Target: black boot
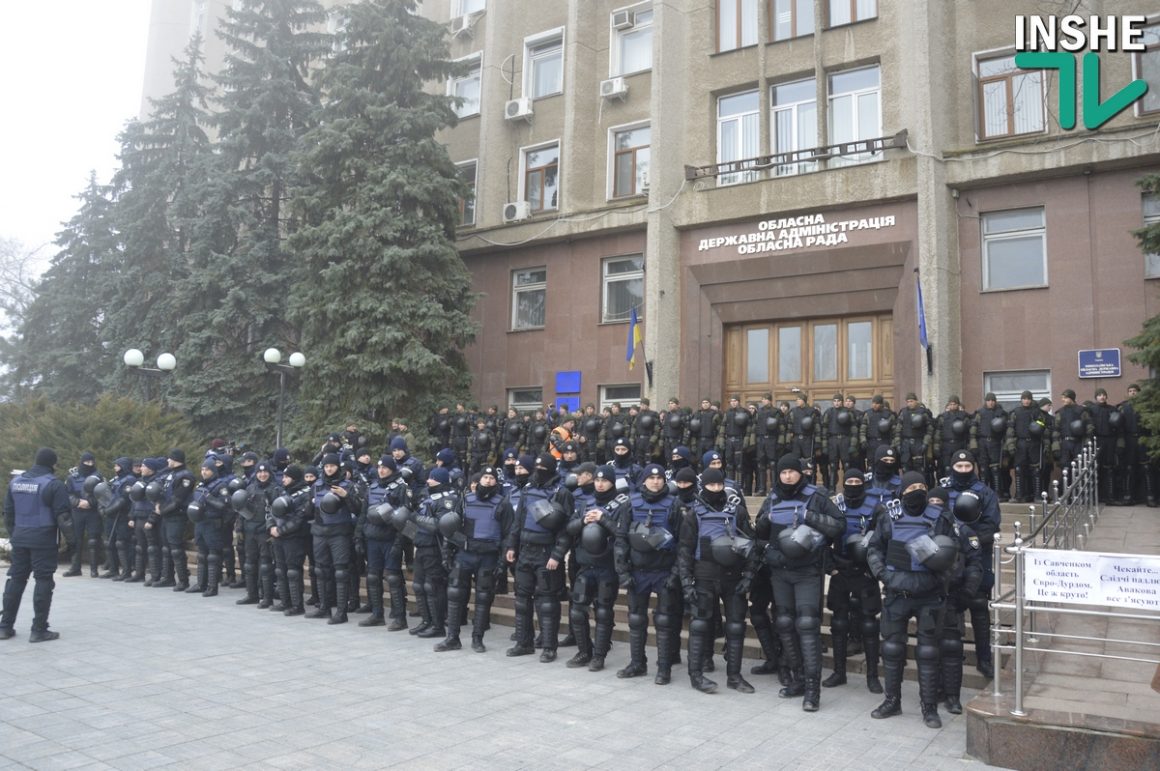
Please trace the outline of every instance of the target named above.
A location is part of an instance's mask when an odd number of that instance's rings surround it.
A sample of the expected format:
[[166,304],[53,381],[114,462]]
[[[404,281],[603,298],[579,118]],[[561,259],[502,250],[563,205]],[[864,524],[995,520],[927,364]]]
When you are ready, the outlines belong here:
[[[173,571],[176,578],[174,582],[174,591],[184,591],[189,588],[190,571],[184,550],[170,550],[170,557],[173,567]],[[163,580],[161,585],[165,586],[167,581]]]
[[287,571],[283,588],[286,608],[283,612],[285,616],[305,615],[304,597],[304,582],[300,571]]
[[726,637],[726,659],[727,687],[745,694],[754,693],[755,689],[741,676],[741,665],[744,639],[743,635],[734,635]]
[[[53,585],[47,582],[37,581],[34,586],[33,599],[34,616],[29,641],[31,643],[55,640],[59,638],[59,633],[48,630],[48,618],[52,602],[53,592]],[[15,618],[15,609],[13,615],[12,622]]]
[[489,626],[491,603],[490,599],[481,601],[479,593],[477,588],[473,618],[472,649],[474,652],[481,653],[486,652],[486,648],[483,642],[483,637],[486,630]]
[[334,625],[338,624],[347,623],[348,619],[347,615],[350,590],[349,578],[345,571],[336,571],[334,583],[335,589],[335,609],[334,613],[328,620],[328,624]]
[[145,581],[147,558],[147,554],[144,549],[134,548],[133,552],[134,562],[134,567],[131,574],[127,575],[125,581],[129,583],[142,583]]
[[592,644],[589,614],[587,605],[571,604],[569,610],[569,617],[570,625],[577,649],[576,654],[565,663],[568,668],[579,668],[588,666],[592,658]]
[[100,561],[99,556],[100,549],[98,540],[94,539],[88,541],[88,545],[90,553],[90,577],[96,578],[99,577],[99,565]]
[[1027,496],[1026,481],[1026,469],[1020,466],[1016,466],[1014,472],[1015,489],[1014,496],[1016,502],[1024,503],[1030,500]]
[[704,676],[702,665],[705,658],[705,651],[710,645],[709,631],[695,630],[691,627],[705,623],[694,620],[691,624],[688,647],[688,671],[692,687],[703,693],[715,693],[718,684]]
[[820,702],[820,682],[818,676],[805,676],[803,700],[802,706],[803,711],[812,712],[818,711]]
[[533,634],[532,597],[522,597],[518,595],[514,598],[515,620],[515,645],[507,650],[506,655],[512,657],[530,655],[535,651],[532,638]]
[[64,577],[71,577],[80,576],[82,573],[82,556],[79,543],[72,558],[69,570],[68,570],[61,575]]
[[[187,584],[183,590],[186,593],[203,593],[208,583],[208,561],[206,555],[199,554],[197,562],[197,578],[194,584],[191,586]],[[174,590],[177,591],[177,586]]]
[[252,569],[247,569],[253,566],[248,566],[243,569],[243,577],[245,582],[246,594],[244,597],[236,601],[236,605],[247,605],[258,604],[260,600],[259,595],[259,581],[257,576]]
[[867,688],[870,693],[877,694],[883,693],[883,687],[879,678],[879,661],[880,641],[876,624],[872,629],[864,626],[864,639],[866,676]]
[[421,620],[418,625],[409,629],[409,634],[416,636],[430,629],[433,625],[433,619],[431,613],[431,609],[428,603],[426,591],[416,582],[414,585],[414,591],[418,614]]
[[557,659],[558,639],[561,609],[559,602],[545,601],[541,606],[541,634],[543,641],[543,647],[540,658],[541,663],[551,663]]
[[453,599],[449,591],[446,606],[446,636],[444,640],[434,646],[434,651],[439,652],[462,649],[460,634],[461,624],[461,611],[464,605],[457,597]]
[[202,597],[213,597],[218,595],[219,583],[221,576],[221,558],[219,554],[209,554],[208,561],[207,583]]
[[359,627],[385,626],[382,580],[381,576],[367,575],[368,593],[371,609],[370,615],[358,623]]
[[306,617],[312,619],[330,619],[330,582],[326,577],[319,576],[316,580],[316,584],[315,589],[317,593],[318,606],[313,610],[306,613]]
[[798,637],[800,646],[803,677],[803,709],[807,711],[816,711],[818,707],[821,664],[821,650],[820,629],[816,626],[812,631],[799,631]]
[[417,633],[417,637],[428,639],[446,636],[447,597],[445,585],[433,585],[425,586],[426,601],[429,608],[429,616],[432,624],[430,628]]
[[976,600],[969,609],[969,613],[974,639],[977,670],[987,678],[992,679],[994,675],[991,646],[991,621],[990,612],[983,602]]
[[[258,571],[259,591],[260,596],[258,605],[259,609],[271,608],[274,604],[275,594],[274,570],[272,565],[268,560],[264,560],[259,563]],[[287,595],[282,595],[282,602],[284,606],[287,602]]]
[[891,717],[901,714],[901,684],[903,672],[904,660],[898,660],[884,659],[882,665],[885,682],[885,700],[871,714],[871,718],[882,719]]
[[837,628],[831,623],[832,640],[833,648],[834,672],[822,682],[821,686],[829,688],[847,684],[846,666],[848,645],[845,628]]
[[1145,498],[1146,506],[1153,508],[1160,506],[1157,495],[1156,476],[1155,470],[1149,464],[1142,464],[1140,467],[1140,474],[1144,480]]
[[617,672],[617,678],[624,679],[647,675],[647,659],[645,651],[647,632],[647,625],[640,625],[634,628],[630,625],[629,631],[630,661],[625,667]]
[[589,671],[595,672],[603,670],[605,665],[605,658],[610,649],[612,633],[613,616],[611,608],[605,611],[597,607],[596,615],[595,634],[592,649],[592,658],[588,667]]
[[760,664],[751,667],[751,674],[758,675],[776,674],[779,669],[779,645],[777,639],[773,633],[772,625],[768,618],[758,614],[753,620],[753,628],[761,648],[765,660]]
[[401,631],[407,629],[406,587],[401,574],[393,573],[387,575],[387,583],[391,606],[391,621],[388,627],[388,631]]
[[942,723],[938,713],[937,704],[931,703],[922,703],[921,707],[924,725],[929,728],[938,729],[942,727]]

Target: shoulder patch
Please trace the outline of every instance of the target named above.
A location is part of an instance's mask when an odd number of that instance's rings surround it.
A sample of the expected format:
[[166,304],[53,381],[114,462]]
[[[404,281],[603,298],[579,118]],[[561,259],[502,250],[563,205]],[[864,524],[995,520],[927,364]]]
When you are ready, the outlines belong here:
[[968,538],[968,542],[972,550],[976,550],[980,549],[980,539],[976,536],[971,536]]

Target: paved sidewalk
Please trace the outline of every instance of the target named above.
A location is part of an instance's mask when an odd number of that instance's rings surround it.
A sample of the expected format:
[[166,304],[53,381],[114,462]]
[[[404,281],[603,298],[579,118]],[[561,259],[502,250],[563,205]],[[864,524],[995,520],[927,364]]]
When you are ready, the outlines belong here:
[[627,645],[616,642],[604,673],[565,669],[568,648],[555,664],[541,664],[536,657],[505,658],[510,629],[499,625],[488,633],[488,652],[433,653],[431,641],[350,624],[339,626],[233,604],[242,592],[228,590],[211,599],[107,581],[59,577],[51,625],[63,635],[59,641],[35,646],[27,642],[31,613],[31,584],[17,623],[18,637],[0,643],[0,768],[278,768],[699,768],[954,769],[984,765],[965,756],[965,717],[943,714],[944,728],[935,732],[921,725],[914,682],[903,683],[903,716],[878,722],[868,716],[881,698],[868,693],[858,676],[842,689],[823,689],[820,713],[802,713],[799,700],[779,700],[774,677],[751,677],[758,693],[746,696],[725,689],[722,657],[717,655],[719,693],[708,697],[690,689],[683,665],[675,668],[673,685],[659,688],[649,677],[620,682],[614,675],[627,659]]

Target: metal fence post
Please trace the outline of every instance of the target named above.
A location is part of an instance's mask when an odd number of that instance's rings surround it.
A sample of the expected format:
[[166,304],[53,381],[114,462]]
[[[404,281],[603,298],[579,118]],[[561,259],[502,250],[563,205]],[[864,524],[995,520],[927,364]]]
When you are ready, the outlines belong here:
[[1025,611],[1023,589],[1024,556],[1023,551],[1023,540],[1019,533],[1020,522],[1015,523],[1016,536],[1014,540],[1015,554],[1015,585],[1014,589],[1015,603],[1015,658],[1014,662],[1015,674],[1014,697],[1014,709],[1009,712],[1015,716],[1026,716],[1023,706],[1023,616]]

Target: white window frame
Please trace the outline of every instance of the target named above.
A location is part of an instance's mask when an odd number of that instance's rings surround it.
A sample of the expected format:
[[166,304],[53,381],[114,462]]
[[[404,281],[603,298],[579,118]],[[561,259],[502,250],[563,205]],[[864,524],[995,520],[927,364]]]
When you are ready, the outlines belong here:
[[[1160,16],[1155,16],[1148,19],[1143,29],[1145,33],[1144,40],[1147,45],[1146,52],[1132,54],[1132,80],[1143,78],[1141,62],[1141,57],[1149,54],[1160,58]],[[1160,107],[1148,111],[1143,110],[1144,99],[1135,101],[1134,108],[1135,117],[1151,117],[1160,114]],[[1149,84],[1148,96],[1160,99],[1160,82]],[[1157,38],[1155,43],[1148,42],[1151,37]]]
[[[547,270],[546,266],[535,266],[533,267],[518,268],[512,270],[510,283],[511,287],[511,331],[539,330],[546,328],[547,314]],[[520,325],[519,320],[519,294],[542,291],[544,298],[544,325]],[[531,271],[544,271],[544,281],[517,284],[517,275]]]
[[[827,11],[829,27],[832,28],[845,26],[873,19],[878,18],[878,4],[877,0],[828,0],[827,5]],[[851,18],[848,20],[834,23],[834,8],[836,3],[847,4],[850,8],[850,14]],[[858,6],[865,1],[873,3],[873,10],[871,14],[863,16],[858,16]]]
[[[817,103],[817,77],[772,84],[769,91],[770,115],[770,147],[773,154],[809,149],[817,146],[817,134],[816,129],[818,124]],[[796,101],[781,105],[776,104],[774,95],[777,88],[795,85],[799,83],[812,83],[814,87],[813,99]],[[787,111],[791,113],[792,130],[794,137],[793,147],[785,148],[777,144],[777,119],[778,113]],[[815,116],[815,134],[804,141],[799,134],[799,107],[808,104],[813,104]],[[817,161],[804,161],[796,163],[778,165],[773,172],[777,176],[786,176],[815,171],[818,167]]]
[[[756,45],[760,42],[760,3],[765,0],[715,0],[714,6],[716,33],[715,49],[718,53],[739,50]],[[721,7],[727,3],[734,7],[736,14],[735,30],[731,34],[736,33],[736,45],[724,47],[722,33],[723,29]],[[746,6],[752,6],[752,39],[747,41],[745,35],[746,30],[745,17]]]
[[[772,42],[780,42],[814,34],[817,29],[817,21],[814,17],[814,8],[812,0],[771,0],[769,5],[770,19],[770,37]],[[787,3],[790,16],[790,35],[786,37],[778,37],[777,9],[779,2]],[[810,10],[810,30],[801,32],[798,28],[801,20],[798,11],[803,5]]]
[[470,203],[471,213],[470,221],[467,220],[466,215],[468,204],[467,200],[462,200],[460,204],[460,220],[458,224],[459,227],[471,227],[475,226],[477,213],[479,209],[478,204],[479,199],[478,196],[479,158],[462,161],[456,163],[457,170],[464,170],[469,166],[474,169],[472,188],[472,199]]
[[561,143],[558,138],[553,140],[529,146],[521,147],[519,152],[518,185],[519,200],[528,202],[530,207],[531,203],[528,199],[526,182],[527,160],[528,154],[555,146],[557,150],[557,164],[556,203],[553,207],[546,205],[539,209],[529,209],[532,215],[544,212],[559,211],[561,207],[563,172]]
[[633,192],[618,196],[616,192],[616,159],[617,153],[616,136],[621,133],[646,128],[650,128],[649,145],[635,148],[634,153],[644,147],[649,147],[649,162],[651,174],[651,123],[648,120],[610,127],[608,134],[608,171],[606,193],[606,200],[621,200],[647,194],[638,188],[635,175],[633,182]]
[[[1008,209],[988,211],[980,213],[979,221],[982,267],[981,265],[982,285],[981,292],[1017,291],[1026,289],[1048,287],[1049,283],[1046,232],[1046,213],[1045,206],[1035,206],[1015,207]],[[1042,251],[1043,279],[1042,283],[1005,287],[991,287],[988,247],[991,243],[1028,237],[1038,233],[1041,239]],[[1009,231],[991,234],[986,233],[987,218],[994,215],[1018,211],[1030,211],[1037,210],[1041,213],[1043,223],[1041,227]]]
[[460,119],[480,115],[482,100],[482,50],[454,60],[455,64],[473,62],[473,66],[464,76],[449,78],[447,82],[447,95],[451,97],[458,96],[458,85],[475,80],[477,91],[479,95],[473,110],[468,103],[454,108]]
[[[509,409],[514,408],[521,417],[525,413],[533,413],[544,408],[543,394],[543,390],[542,386],[530,386],[526,387],[507,388],[507,404]],[[537,391],[539,395],[534,401],[527,400],[525,401],[517,401],[515,397],[520,396],[528,398]]]
[[[652,41],[654,12],[651,1],[615,9],[610,14],[610,65],[609,69],[610,77],[625,76],[650,71],[652,67]],[[623,38],[648,29],[648,40],[649,62],[646,67],[625,71],[622,59],[622,46]],[[613,17],[618,13],[627,11],[634,13],[634,18],[641,13],[648,13],[648,21],[642,24],[634,21],[633,26],[627,29],[616,29],[611,26]]]
[[[828,135],[828,144],[838,144],[835,134],[834,105],[837,99],[850,98],[852,105],[852,123],[856,129],[860,123],[860,97],[869,94],[877,94],[876,131],[869,137],[856,136],[845,142],[857,142],[882,136],[882,66],[877,63],[872,65],[828,72],[826,73],[827,109],[826,120]],[[877,83],[875,87],[837,93],[832,92],[832,77],[872,69],[877,71]],[[864,152],[835,157],[828,161],[831,167],[850,165],[885,160],[885,153],[881,152],[876,153]]]
[[[483,13],[486,9],[486,0],[451,0],[451,18],[454,19],[476,13]],[[471,7],[471,5],[477,5],[478,7]]]
[[[1152,193],[1142,195],[1143,226],[1147,226],[1160,223],[1160,194]],[[1146,278],[1160,278],[1160,254],[1145,254],[1144,274]],[[1148,209],[1151,202],[1155,207],[1155,214],[1149,214]]]
[[[1041,398],[1052,398],[1052,372],[1050,368],[1042,369],[1012,370],[984,371],[983,376],[983,393],[995,393],[998,402],[1009,410],[1013,407],[1020,405],[1020,396],[1023,390],[1031,390],[1036,403]],[[994,387],[992,378],[998,376],[1019,376],[1036,377],[1045,375],[1046,389],[1021,387],[1014,389],[1001,389]]]
[[[718,96],[715,105],[717,164],[756,158],[760,153],[760,93],[757,88]],[[733,113],[725,117],[721,116],[721,101],[748,94],[753,94],[758,102],[753,109],[743,112]],[[719,187],[755,181],[761,177],[761,172],[757,170],[743,170],[717,175],[717,187]],[[724,123],[737,122],[737,146],[741,152],[740,157],[727,159],[723,158],[722,152],[724,144]],[[754,139],[755,148],[753,154],[748,156],[743,152],[744,142],[743,118],[753,115],[757,120]]]
[[[611,324],[630,323],[630,313],[623,318],[614,318],[609,316],[608,301],[608,292],[610,284],[640,280],[642,290],[641,294],[643,299],[643,293],[645,276],[643,252],[634,254],[620,255],[604,258],[601,262],[601,324]],[[608,269],[611,264],[630,260],[640,260],[640,268],[629,272],[609,274]]]
[[[1014,52],[1009,47],[974,53],[972,57],[972,71],[974,83],[974,94],[976,118],[974,129],[976,143],[983,143],[1023,136],[1048,133],[1048,114],[1046,79],[1042,70],[1012,70],[1012,74],[1025,78],[1024,82],[1036,81],[1039,87],[1040,118],[1043,124],[1035,130],[988,135],[984,134],[987,120],[986,105],[983,93],[983,80],[996,81],[1002,76],[980,76],[981,64],[1014,57]],[[1014,123],[1014,111],[1008,117],[1009,122]],[[1003,75],[1001,78],[1010,82],[1011,75]]]
[[[622,414],[627,415],[627,410],[633,405],[638,405],[643,394],[641,383],[626,383],[622,384],[610,384],[598,386],[599,402],[597,409],[602,412],[606,408],[610,408],[613,403],[619,403],[622,409]],[[636,397],[609,396],[610,389],[631,389],[636,388]]]
[[[523,53],[523,77],[522,92],[524,96],[532,100],[552,97],[563,93],[564,87],[565,63],[565,27],[559,27],[524,38]],[[533,91],[534,76],[532,50],[553,42],[558,42],[560,49],[560,85],[558,90],[536,95]]]

